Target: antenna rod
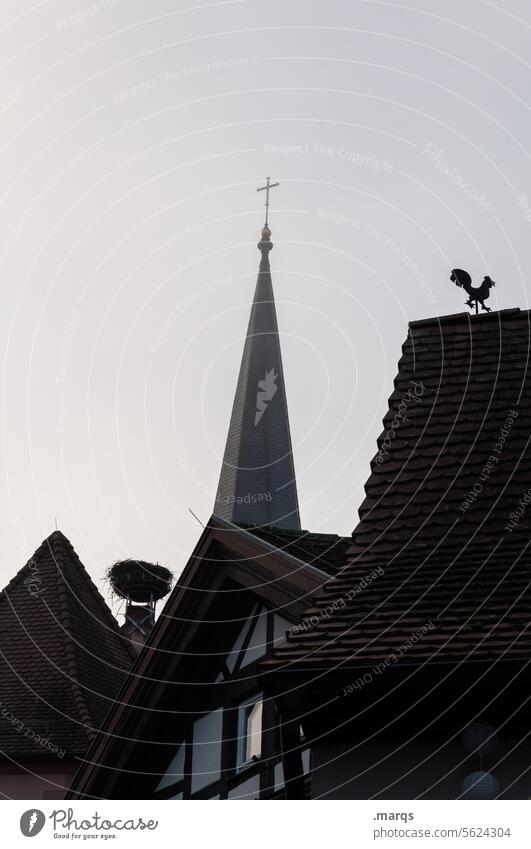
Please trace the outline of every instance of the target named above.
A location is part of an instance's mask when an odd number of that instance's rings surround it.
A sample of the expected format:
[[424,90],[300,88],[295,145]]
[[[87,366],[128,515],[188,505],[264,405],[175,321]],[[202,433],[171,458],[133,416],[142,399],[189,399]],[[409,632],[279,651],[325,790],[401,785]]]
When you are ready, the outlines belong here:
[[206,527],[197,516],[191,509],[192,508],[188,508],[191,514],[199,523],[203,528],[203,529]]

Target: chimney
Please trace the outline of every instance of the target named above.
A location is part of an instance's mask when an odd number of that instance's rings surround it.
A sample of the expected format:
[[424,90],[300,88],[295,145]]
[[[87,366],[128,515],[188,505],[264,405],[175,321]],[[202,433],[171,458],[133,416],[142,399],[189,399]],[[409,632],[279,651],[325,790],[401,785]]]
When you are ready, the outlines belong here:
[[108,570],[107,575],[110,582],[113,594],[126,601],[125,620],[121,630],[124,635],[130,642],[137,654],[139,654],[149,635],[155,621],[156,602],[168,594],[171,589],[173,578],[172,572],[164,566],[132,559],[115,562]]

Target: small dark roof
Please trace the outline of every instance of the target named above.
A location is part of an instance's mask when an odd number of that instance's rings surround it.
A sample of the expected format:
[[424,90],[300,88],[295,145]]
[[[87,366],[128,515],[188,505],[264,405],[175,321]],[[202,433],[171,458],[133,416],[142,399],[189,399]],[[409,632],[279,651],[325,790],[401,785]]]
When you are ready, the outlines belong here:
[[259,538],[273,546],[279,551],[287,553],[310,565],[320,569],[330,575],[334,575],[344,566],[346,553],[352,541],[351,537],[343,537],[333,534],[322,534],[314,533],[304,530],[283,529],[267,526],[256,526],[241,524],[240,526]]
[[529,626],[531,558],[531,371],[529,365],[531,330],[529,311],[509,310],[475,317],[464,314],[411,323],[376,455],[373,459],[358,523],[342,570],[315,599],[298,630],[265,666],[279,666],[296,661],[300,665],[362,664],[389,657],[414,634],[428,625],[428,630],[407,649],[407,661],[427,659],[522,657],[531,655]]
[[93,735],[93,729],[99,727],[112,704],[115,696],[132,664],[133,656],[120,633],[117,623],[67,538],[59,531],[55,531],[41,545],[32,557],[0,594],[0,695],[2,711],[0,715],[0,753],[16,756],[35,754],[54,758],[53,746],[67,753],[81,753],[87,750]]

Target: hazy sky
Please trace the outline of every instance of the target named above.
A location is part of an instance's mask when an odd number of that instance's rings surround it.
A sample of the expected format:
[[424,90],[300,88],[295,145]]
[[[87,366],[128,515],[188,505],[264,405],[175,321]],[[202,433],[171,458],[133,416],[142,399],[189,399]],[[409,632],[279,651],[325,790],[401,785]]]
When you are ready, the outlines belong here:
[[531,9],[526,1],[412,0],[405,4],[375,0],[185,2],[125,0],[2,0],[0,15],[0,86],[1,156],[0,257],[3,306],[0,312],[1,412],[0,583],[6,583],[58,521],[100,587],[104,568],[115,559],[133,555],[182,570],[201,530],[188,508],[206,522],[212,509],[259,258],[256,243],[263,218],[263,197],[254,191],[269,174],[282,183],[272,194],[273,270],[303,527],[316,531],[351,533],[409,320],[466,310],[463,293],[448,280],[451,267],[467,268],[478,283],[487,272],[497,282],[490,303],[494,308],[527,307],[531,230]]

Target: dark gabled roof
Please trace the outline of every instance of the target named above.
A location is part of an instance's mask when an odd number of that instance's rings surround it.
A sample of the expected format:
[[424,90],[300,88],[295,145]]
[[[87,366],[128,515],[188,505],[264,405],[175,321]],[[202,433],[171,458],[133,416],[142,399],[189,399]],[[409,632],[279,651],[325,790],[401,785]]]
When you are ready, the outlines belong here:
[[278,551],[292,555],[307,564],[316,567],[333,576],[344,566],[346,553],[351,543],[351,537],[343,537],[333,534],[322,534],[314,533],[304,530],[282,529],[274,527],[259,527],[248,525],[240,525],[254,535],[275,547]]
[[81,753],[87,750],[93,735],[93,729],[100,726],[132,664],[133,658],[105,601],[92,581],[67,538],[59,531],[55,531],[41,545],[32,557],[0,594],[0,695],[2,711],[0,715],[0,752],[14,757],[35,754],[51,757],[54,746],[68,753]]
[[295,662],[300,666],[356,665],[388,658],[417,631],[432,626],[407,649],[407,663],[436,655],[438,659],[531,657],[530,617],[531,601],[531,429],[530,312],[511,310],[476,317],[465,314],[411,323],[377,453],[373,459],[364,500],[343,571],[318,594],[298,630],[265,666],[272,668]]

